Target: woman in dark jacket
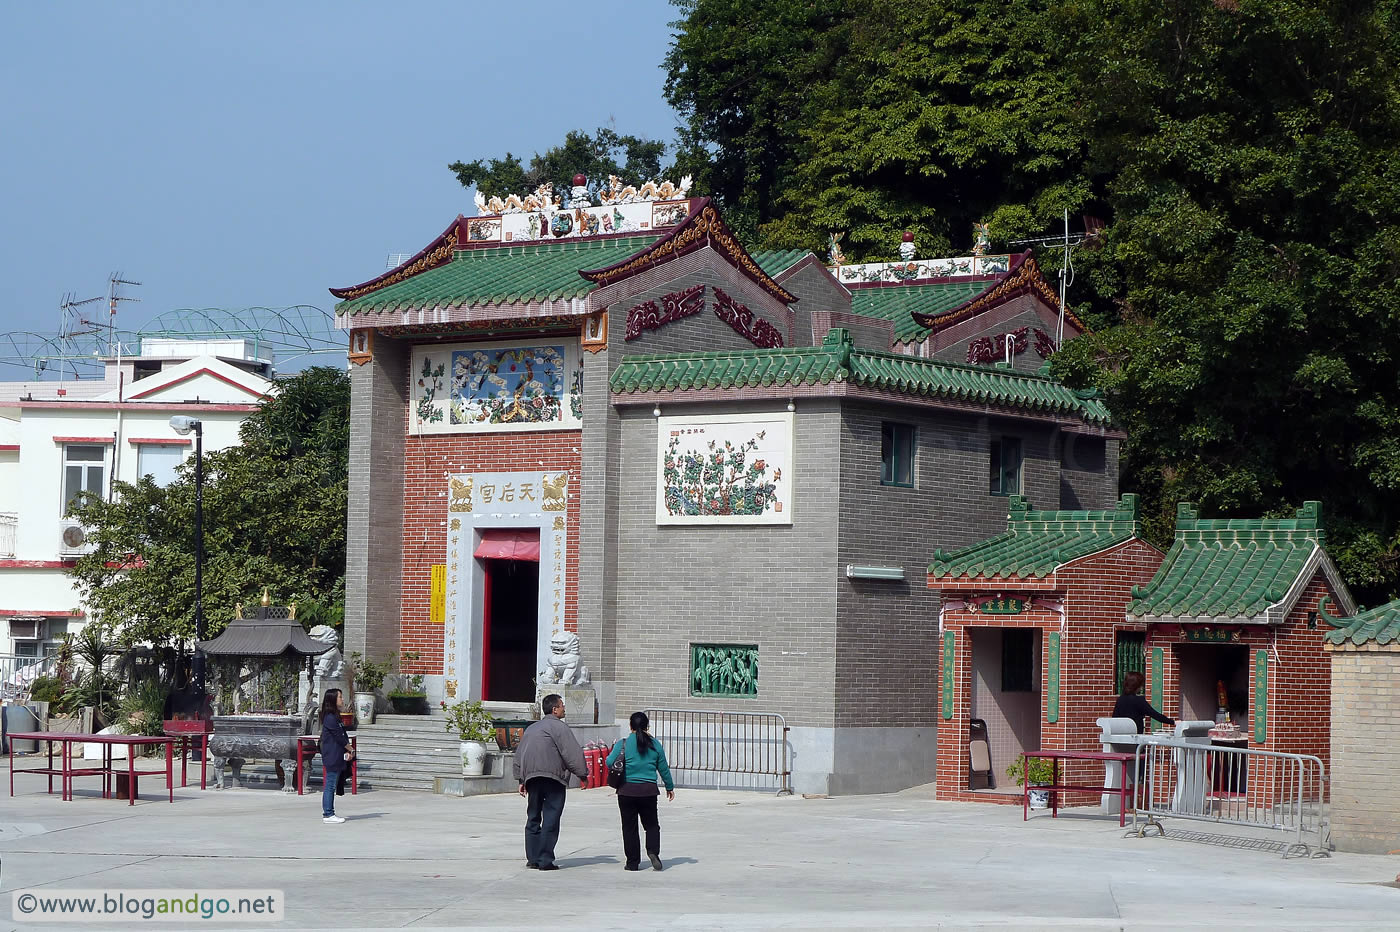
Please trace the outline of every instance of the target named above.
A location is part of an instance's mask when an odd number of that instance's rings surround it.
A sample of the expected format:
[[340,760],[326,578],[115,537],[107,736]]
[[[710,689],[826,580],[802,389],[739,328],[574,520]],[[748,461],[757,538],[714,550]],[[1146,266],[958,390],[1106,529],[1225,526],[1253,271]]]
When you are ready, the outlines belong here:
[[329,689],[325,694],[320,712],[322,727],[320,742],[323,765],[323,822],[330,824],[344,823],[345,819],[335,814],[334,802],[338,780],[354,755],[349,749],[349,738],[341,721],[343,702],[341,689]]
[[1122,694],[1117,698],[1113,712],[1113,718],[1128,718],[1134,720],[1139,734],[1144,733],[1145,717],[1150,717],[1169,726],[1176,725],[1175,720],[1158,712],[1139,694],[1146,679],[1141,672],[1131,671],[1124,676]]
[[631,735],[615,744],[607,759],[607,767],[611,767],[620,755],[625,755],[626,766],[625,783],[617,792],[622,828],[626,870],[639,871],[640,854],[639,819],[646,832],[646,850],[653,869],[660,872],[664,866],[659,856],[659,824],[657,813],[659,794],[657,783],[658,774],[665,785],[668,801],[674,800],[674,784],[662,745],[648,734],[649,718],[642,712],[635,712],[630,718]]

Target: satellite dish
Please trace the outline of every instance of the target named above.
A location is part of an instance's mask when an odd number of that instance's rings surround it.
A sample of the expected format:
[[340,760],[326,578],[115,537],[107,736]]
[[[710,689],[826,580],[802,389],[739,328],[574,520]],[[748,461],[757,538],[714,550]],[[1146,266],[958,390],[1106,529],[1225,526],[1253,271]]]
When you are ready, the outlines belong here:
[[76,548],[81,547],[84,543],[86,538],[86,534],[83,528],[78,525],[70,525],[65,527],[62,533],[62,540],[65,546],[72,548]]

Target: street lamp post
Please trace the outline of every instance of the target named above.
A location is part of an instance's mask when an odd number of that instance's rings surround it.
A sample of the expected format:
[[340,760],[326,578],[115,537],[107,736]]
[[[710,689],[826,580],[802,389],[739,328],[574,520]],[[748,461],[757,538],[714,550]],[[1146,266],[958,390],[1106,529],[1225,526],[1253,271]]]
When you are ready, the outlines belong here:
[[205,639],[205,629],[202,599],[202,567],[204,560],[204,548],[202,518],[202,422],[196,418],[176,414],[170,420],[170,426],[180,435],[187,435],[193,430],[195,438],[195,605],[196,646],[193,661],[193,668],[198,706],[202,713],[205,701],[205,658],[197,643]]

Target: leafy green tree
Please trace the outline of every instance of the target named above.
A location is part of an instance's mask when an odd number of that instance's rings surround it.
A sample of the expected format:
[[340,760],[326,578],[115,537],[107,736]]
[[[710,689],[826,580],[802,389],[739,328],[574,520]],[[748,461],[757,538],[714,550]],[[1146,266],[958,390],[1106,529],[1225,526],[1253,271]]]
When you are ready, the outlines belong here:
[[[315,367],[278,382],[278,389],[240,427],[240,445],[205,454],[203,597],[208,637],[217,634],[233,616],[236,602],[254,602],[265,586],[282,598],[297,600],[311,609],[298,614],[322,623],[340,617],[344,589],[350,400],[348,376],[337,368]],[[85,602],[101,624],[120,633],[123,640],[161,644],[191,639],[194,634],[194,469],[192,458],[181,467],[178,480],[162,488],[146,477],[133,484],[116,482],[111,502],[88,497],[71,512],[93,531],[94,550],[78,559],[71,571],[83,592]]]
[[1398,4],[1390,2],[1276,4],[1254,0],[1113,1],[1092,0],[1071,6],[1064,32],[1082,36],[1069,57],[1084,89],[1084,117],[1092,128],[1091,162],[1105,178],[1112,218],[1105,255],[1122,279],[1106,328],[1069,346],[1055,361],[1057,371],[1073,381],[1106,388],[1115,415],[1128,431],[1124,483],[1155,498],[1158,526],[1165,530],[1175,500],[1197,500],[1210,512],[1228,514],[1286,513],[1306,498],[1324,500],[1334,554],[1359,594],[1368,601],[1394,595],[1400,582],[1400,416],[1400,389],[1395,374],[1400,320],[1400,85],[1397,81]]
[[801,155],[802,135],[816,116],[838,105],[840,87],[832,80],[857,17],[849,4],[834,0],[672,0],[682,16],[674,25],[676,39],[666,58],[665,96],[681,117],[675,173],[694,175],[697,193],[715,196],[723,206],[726,219],[743,238],[752,240],[760,228],[793,208],[778,204],[778,197],[791,182]]
[[592,188],[606,183],[609,175],[618,175],[625,184],[638,185],[661,176],[661,163],[666,147],[664,142],[618,133],[610,127],[601,127],[592,135],[579,129],[567,133],[564,142],[532,157],[528,168],[521,159],[508,152],[503,158],[451,163],[448,167],[464,187],[475,187],[485,197],[528,193],[544,183],[553,183],[556,194],[567,194],[573,177],[580,172],[586,176]]

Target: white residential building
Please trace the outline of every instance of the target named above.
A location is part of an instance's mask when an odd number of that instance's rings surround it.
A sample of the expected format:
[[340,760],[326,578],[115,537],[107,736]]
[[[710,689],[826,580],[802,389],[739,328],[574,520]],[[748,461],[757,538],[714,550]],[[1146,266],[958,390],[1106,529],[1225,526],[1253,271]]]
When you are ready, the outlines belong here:
[[248,340],[143,340],[142,355],[107,360],[104,379],[0,383],[0,653],[39,657],[55,652],[61,634],[79,629],[87,615],[67,570],[86,547],[84,529],[63,516],[71,499],[82,490],[110,496],[114,479],[132,483],[146,473],[165,483],[184,459],[193,455],[195,437],[178,435],[168,424],[174,414],[190,415],[201,420],[205,453],[238,443],[239,424],[272,389],[270,361],[256,357]]

